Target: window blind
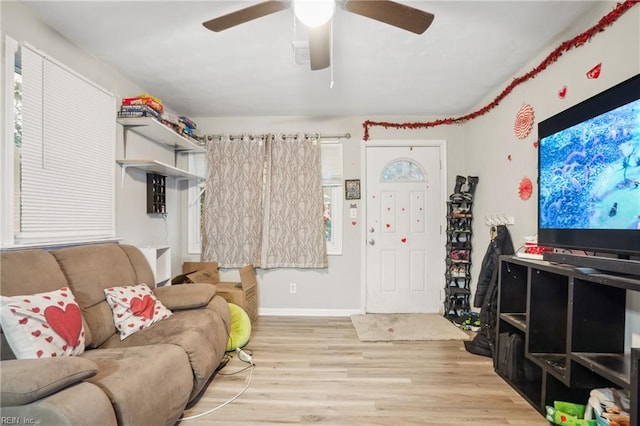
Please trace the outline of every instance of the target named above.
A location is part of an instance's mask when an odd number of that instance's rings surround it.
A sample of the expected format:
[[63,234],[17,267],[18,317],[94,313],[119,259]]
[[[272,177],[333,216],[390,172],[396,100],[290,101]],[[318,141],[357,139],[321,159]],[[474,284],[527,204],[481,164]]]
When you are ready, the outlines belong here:
[[94,240],[115,237],[114,204],[115,124],[115,97],[84,78],[32,48],[21,45],[23,89],[23,140],[21,166],[20,232],[16,236],[16,243],[43,243],[61,241]]
[[321,147],[322,177],[323,185],[328,186],[341,185],[343,176],[343,157],[342,144],[338,142],[322,142]]

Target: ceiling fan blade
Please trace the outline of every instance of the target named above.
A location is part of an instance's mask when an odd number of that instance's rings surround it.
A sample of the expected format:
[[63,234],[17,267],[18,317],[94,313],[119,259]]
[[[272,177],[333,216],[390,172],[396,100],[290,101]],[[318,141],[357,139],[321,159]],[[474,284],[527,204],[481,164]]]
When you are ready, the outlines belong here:
[[309,52],[310,54],[310,66],[311,70],[320,70],[329,67],[331,62],[331,32],[332,28],[331,23],[331,19],[327,23],[317,27],[308,27]]
[[422,34],[430,26],[434,19],[434,15],[428,12],[388,0],[347,0],[343,6],[347,11],[376,20],[417,34]]
[[288,7],[288,2],[277,0],[268,0],[230,13],[210,20],[203,23],[204,27],[212,31],[219,32],[255,19],[275,13],[285,9]]

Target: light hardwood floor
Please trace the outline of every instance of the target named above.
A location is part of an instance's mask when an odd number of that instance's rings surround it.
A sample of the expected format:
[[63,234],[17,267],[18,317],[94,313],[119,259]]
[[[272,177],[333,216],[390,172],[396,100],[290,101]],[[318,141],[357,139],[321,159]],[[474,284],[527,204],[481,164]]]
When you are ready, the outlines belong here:
[[[252,351],[255,367],[251,384],[247,391],[235,401],[213,413],[190,421],[183,421],[179,425],[251,425],[282,424],[369,425],[549,425],[544,419],[505,382],[494,373],[491,359],[467,353],[461,341],[404,342],[360,342],[349,318],[285,317],[261,317],[253,327],[252,337],[246,349]],[[243,388],[250,375],[247,371],[238,375],[216,376],[198,403],[184,412],[185,417],[200,414],[228,400]],[[247,366],[234,356],[221,373],[230,373]]]

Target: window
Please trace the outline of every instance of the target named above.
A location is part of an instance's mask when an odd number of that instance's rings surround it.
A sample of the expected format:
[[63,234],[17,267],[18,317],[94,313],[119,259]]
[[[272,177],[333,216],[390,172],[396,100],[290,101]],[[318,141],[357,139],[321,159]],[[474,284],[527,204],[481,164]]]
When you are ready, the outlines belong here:
[[110,239],[115,238],[114,203],[115,122],[115,99],[113,95],[33,47],[8,39],[6,53],[7,70],[13,68],[5,92],[13,96],[13,107],[8,111],[11,137],[6,137],[4,145],[2,197],[3,201],[1,242],[3,246],[37,245]]
[[[203,216],[202,211],[204,204],[204,182],[190,180],[187,193],[188,199],[188,254],[200,254],[202,249]],[[188,170],[192,173],[202,176],[206,176],[206,170],[207,164],[206,159],[206,155],[200,154],[189,154],[189,159]]]
[[331,142],[323,142],[321,146],[323,190],[325,203],[324,204],[325,237],[327,242],[327,254],[332,255],[342,255],[342,249],[343,207],[342,184],[342,174],[343,156],[342,145],[336,141]]
[[20,56],[16,53],[14,54],[16,65],[13,71],[13,101],[14,121],[14,144],[13,148],[14,152],[13,165],[13,179],[14,203],[13,224],[14,234],[20,231],[20,192],[21,186],[20,182],[21,168],[22,136],[22,76],[20,72]]
[[[343,204],[342,187],[342,145],[337,141],[321,142],[323,193],[325,202],[324,206],[325,236],[327,243],[327,255],[342,255]],[[202,247],[202,210],[204,194],[204,183],[197,184],[191,183],[188,189],[188,254],[200,254]],[[206,156],[193,154],[189,158],[189,171],[199,175],[206,175]]]
[[426,181],[424,171],[419,165],[412,161],[407,159],[400,159],[392,162],[385,167],[382,172],[381,181],[386,182],[422,182]]

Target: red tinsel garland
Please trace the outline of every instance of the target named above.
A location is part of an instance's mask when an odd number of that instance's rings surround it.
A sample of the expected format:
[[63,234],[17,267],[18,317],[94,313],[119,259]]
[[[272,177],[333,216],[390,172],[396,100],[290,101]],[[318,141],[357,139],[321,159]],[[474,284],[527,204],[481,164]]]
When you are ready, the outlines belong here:
[[618,3],[614,9],[602,18],[597,24],[570,40],[564,42],[552,52],[537,66],[527,73],[514,79],[493,101],[480,109],[466,115],[460,117],[439,119],[428,122],[415,122],[403,123],[381,122],[372,121],[368,120],[363,123],[364,131],[364,141],[369,140],[369,128],[376,126],[381,126],[385,128],[406,129],[416,129],[425,128],[462,123],[485,114],[498,105],[514,88],[532,78],[544,70],[550,65],[555,62],[566,52],[573,48],[582,46],[594,36],[598,33],[604,31],[606,27],[612,25],[615,21],[632,7],[639,3],[640,0],[626,0],[622,3]]

